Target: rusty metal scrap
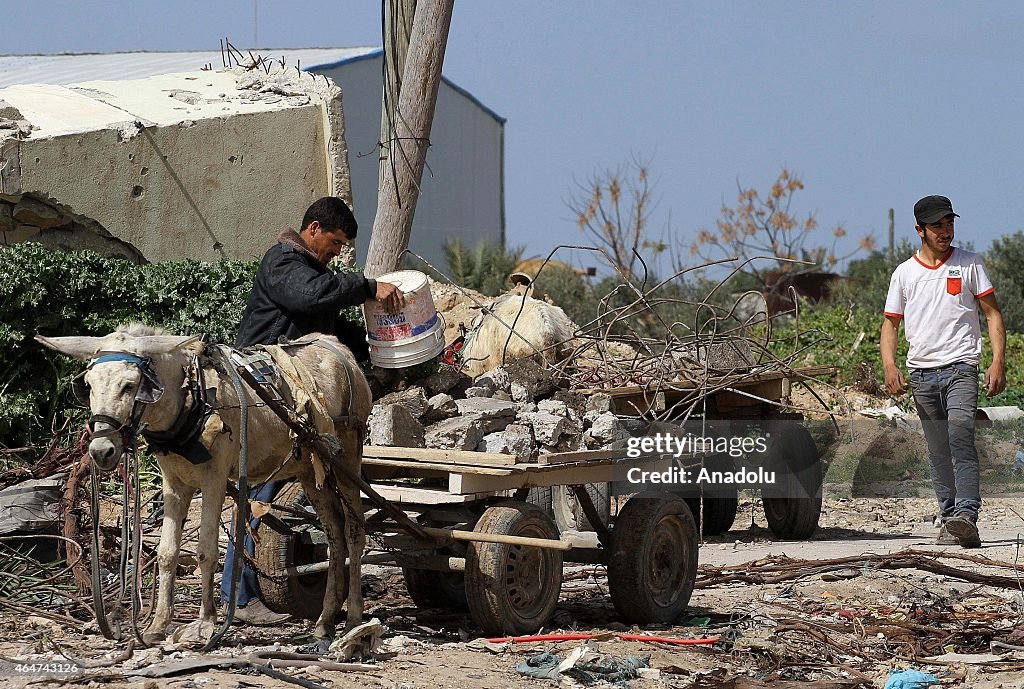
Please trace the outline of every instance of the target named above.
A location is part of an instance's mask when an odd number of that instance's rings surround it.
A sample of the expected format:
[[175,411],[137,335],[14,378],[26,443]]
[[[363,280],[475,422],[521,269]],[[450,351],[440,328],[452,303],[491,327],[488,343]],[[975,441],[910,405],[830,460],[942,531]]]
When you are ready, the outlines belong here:
[[[791,378],[797,361],[828,337],[820,333],[800,333],[799,310],[769,316],[767,297],[762,292],[748,291],[737,296],[728,308],[714,302],[728,281],[751,262],[764,259],[783,260],[773,256],[756,256],[739,263],[733,258],[707,262],[681,269],[650,286],[646,274],[639,282],[619,272],[620,282],[598,300],[598,314],[586,323],[578,324],[571,340],[536,350],[548,371],[570,390],[638,387],[644,399],[655,400],[663,391],[692,391],[670,409],[656,410],[653,401],[634,412],[656,420],[689,418],[711,394],[730,388],[729,376],[777,372]],[[669,294],[670,288],[689,273],[729,263],[735,264],[730,273],[714,284],[698,302]],[[796,330],[791,353],[780,357],[773,353],[772,327],[780,316],[793,318]],[[604,250],[591,246],[559,245],[542,262],[533,281],[537,280],[558,251],[586,251],[601,255],[609,266],[616,266]],[[489,308],[426,259],[407,252],[450,283],[485,313]],[[669,322],[662,311],[679,307],[693,310],[693,323]],[[741,360],[723,368],[710,366],[714,351],[734,351]],[[641,334],[633,324],[640,321],[656,326],[659,337]],[[738,393],[772,406],[791,406],[747,391]],[[800,411],[833,411],[816,392],[804,383],[822,407]],[[740,316],[744,306],[752,300],[760,304],[748,317]],[[510,332],[509,338],[527,339],[512,324],[502,323]],[[568,355],[554,362],[549,350],[569,348]],[[835,390],[826,381],[812,380],[816,385]],[[616,299],[625,299],[625,303],[615,306]],[[646,272],[646,263],[636,256]]]

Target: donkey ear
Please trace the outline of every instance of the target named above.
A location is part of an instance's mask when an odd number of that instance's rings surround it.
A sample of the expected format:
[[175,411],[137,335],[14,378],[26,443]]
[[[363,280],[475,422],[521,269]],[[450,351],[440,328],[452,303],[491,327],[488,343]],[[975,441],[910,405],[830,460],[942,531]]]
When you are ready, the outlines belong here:
[[202,337],[201,335],[189,336],[155,335],[140,338],[142,346],[146,353],[155,355],[164,354],[188,347],[200,341]]
[[92,358],[100,349],[104,338],[89,336],[74,336],[54,337],[50,338],[38,335],[34,338],[42,344],[47,347],[78,359],[86,360]]

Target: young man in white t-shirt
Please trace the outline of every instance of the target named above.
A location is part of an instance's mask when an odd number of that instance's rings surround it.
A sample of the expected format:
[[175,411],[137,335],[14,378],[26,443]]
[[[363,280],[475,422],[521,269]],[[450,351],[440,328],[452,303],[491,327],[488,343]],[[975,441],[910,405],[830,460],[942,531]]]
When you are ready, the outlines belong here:
[[928,444],[930,473],[939,504],[942,523],[939,544],[958,543],[967,549],[982,545],[976,523],[981,503],[978,458],[974,435],[978,393],[978,365],[982,348],[978,308],[985,314],[994,357],[982,381],[990,397],[1005,390],[1005,331],[995,292],[979,255],[951,245],[956,217],[948,197],[928,196],[915,203],[914,212],[922,247],[914,256],[898,266],[892,276],[886,302],[880,344],[887,392],[895,396],[906,391],[906,381],[895,360],[901,319],[905,325],[909,349],[907,361],[911,385]]

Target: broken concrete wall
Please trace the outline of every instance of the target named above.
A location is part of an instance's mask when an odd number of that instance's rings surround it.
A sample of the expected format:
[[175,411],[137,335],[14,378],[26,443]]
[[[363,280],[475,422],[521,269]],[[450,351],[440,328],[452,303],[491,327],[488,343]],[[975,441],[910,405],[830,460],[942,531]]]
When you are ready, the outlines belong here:
[[[284,227],[297,227],[308,204],[323,195],[338,195],[352,203],[340,89],[327,79],[285,68],[266,75],[263,71],[199,72],[120,82],[91,82],[68,87],[31,85],[0,88],[0,99],[7,102],[0,128],[0,190],[3,198],[48,200],[65,215],[84,219],[77,225],[63,222],[60,246],[96,248],[95,232],[77,232],[87,218],[149,261],[184,259],[252,258],[261,255]],[[31,230],[19,231],[12,223],[10,240],[37,239]]]
[[123,258],[136,263],[144,262],[143,254],[130,244],[118,239],[98,223],[90,218],[77,215],[64,205],[36,194],[0,195],[0,241],[6,245],[29,241],[38,242],[48,247],[64,251],[88,249],[105,256]]

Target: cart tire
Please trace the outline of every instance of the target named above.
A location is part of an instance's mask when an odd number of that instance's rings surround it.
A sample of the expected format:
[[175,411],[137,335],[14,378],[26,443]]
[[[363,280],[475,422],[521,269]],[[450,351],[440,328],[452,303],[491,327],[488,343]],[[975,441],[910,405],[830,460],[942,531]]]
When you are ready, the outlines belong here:
[[[595,531],[579,504],[566,486],[531,487],[527,497],[527,502],[540,508],[553,519],[560,532],[572,530],[579,531]],[[586,489],[605,526],[610,523],[611,503],[611,484],[607,483],[586,484]]]
[[526,502],[530,504],[538,507],[546,514],[554,519],[553,504],[553,490],[551,486],[543,486],[541,487],[531,487],[527,495]]
[[668,493],[650,491],[631,497],[616,518],[612,534],[612,547],[608,565],[608,579],[612,601],[621,618],[630,623],[668,623],[677,619],[686,609],[694,587],[698,558],[698,542],[693,517],[685,501]]
[[[322,612],[327,582],[326,571],[288,578],[282,581],[259,576],[260,596],[269,609],[279,613],[289,613],[298,618],[317,619]],[[283,535],[263,525],[259,530],[259,540],[255,550],[255,560],[260,571],[271,574],[289,567],[322,562],[328,559],[328,546],[305,543],[301,534]],[[307,509],[309,505],[300,483],[294,482],[286,485],[273,500],[277,503],[295,509]],[[342,590],[347,591],[347,570],[343,569]],[[287,518],[287,514],[277,511],[273,511],[278,517]]]
[[[738,490],[732,485],[719,483],[703,486],[703,509],[701,509],[701,497],[694,495],[692,489],[683,497],[691,510],[698,533],[708,536],[716,536],[727,532],[733,525],[738,509]],[[728,455],[712,455],[705,458],[703,465],[710,471],[732,472],[736,470],[736,461]]]
[[[558,602],[562,580],[562,552],[557,550],[506,544],[473,542],[467,548],[465,580],[468,606],[473,618],[487,635],[522,635],[536,632],[548,622]],[[516,501],[505,501],[487,508],[477,522],[474,532],[553,539],[559,539],[559,533],[551,518],[536,506]]]
[[[552,509],[554,520],[560,532],[571,530],[580,531],[595,531],[594,527],[587,518],[568,486],[556,486],[552,492]],[[611,503],[611,483],[592,483],[584,486],[604,526],[608,525],[610,521]]]
[[699,497],[691,497],[684,499],[693,515],[697,531],[705,536],[716,536],[728,532],[735,521],[738,510],[738,492],[734,488],[730,496],[705,496],[703,500],[703,510],[701,510],[701,501]]
[[817,528],[822,506],[822,468],[813,438],[803,425],[785,424],[781,428],[777,439],[773,438],[769,444],[766,462],[767,470],[775,472],[776,483],[770,490],[762,491],[762,501],[768,526],[777,537],[784,540],[799,540],[809,538]]
[[402,568],[406,588],[411,598],[419,609],[439,609],[459,611],[466,611],[468,607],[464,572],[446,572],[407,567]]

